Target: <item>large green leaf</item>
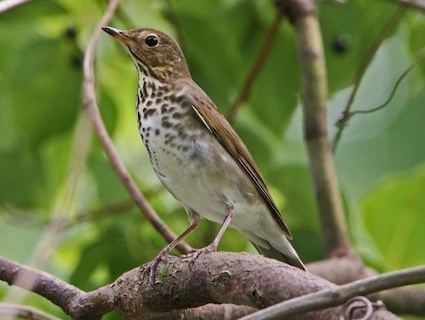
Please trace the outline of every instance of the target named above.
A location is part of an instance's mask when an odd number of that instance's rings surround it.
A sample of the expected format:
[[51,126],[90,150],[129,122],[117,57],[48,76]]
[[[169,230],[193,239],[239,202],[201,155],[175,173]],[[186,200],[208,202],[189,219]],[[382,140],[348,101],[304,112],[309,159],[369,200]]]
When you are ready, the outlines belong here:
[[25,208],[29,208],[36,202],[39,191],[44,189],[44,183],[42,173],[42,161],[38,155],[28,154],[26,149],[19,149],[15,147],[8,150],[0,150],[0,205],[11,205]]
[[[7,12],[2,13],[0,21],[0,44],[1,48],[0,53],[0,68],[3,70],[17,54],[21,50],[33,39],[40,33],[40,21],[44,18],[48,17],[50,18],[64,13],[64,10],[56,1],[46,0],[41,2],[30,2],[22,6],[19,6]],[[0,81],[9,81],[1,71],[0,76]]]
[[425,196],[425,166],[423,165],[408,173],[392,177],[385,180],[374,190],[367,195],[361,202],[361,208],[364,224],[381,255],[381,260],[372,261],[385,270],[393,270],[425,263],[425,251],[422,246],[425,241]]
[[10,66],[4,73],[8,80],[6,89],[10,99],[8,103],[14,106],[13,113],[18,133],[23,142],[35,146],[49,136],[63,132],[71,126],[79,108],[81,79],[80,71],[72,65],[72,55],[75,49],[63,40],[48,40],[38,39],[38,41],[31,43],[15,56]]
[[[371,189],[377,181],[387,173],[394,172],[409,168],[421,161],[424,157],[425,148],[419,146],[423,140],[419,138],[422,134],[425,123],[424,110],[424,94],[411,89],[409,82],[414,80],[415,68],[399,86],[391,102],[383,109],[373,113],[353,116],[345,129],[336,153],[336,163],[342,186],[349,198],[357,199]],[[360,110],[370,109],[379,105],[387,99],[397,80],[408,65],[404,33],[401,32],[385,42],[364,77],[351,110]],[[290,149],[290,161],[305,162],[306,156],[302,138],[302,119],[301,110],[298,110],[286,135],[286,143]],[[331,140],[335,135],[337,128],[335,124],[341,115],[352,89],[351,87],[340,91],[332,98],[329,104],[329,133]]]
[[5,218],[0,216],[0,230],[2,231],[0,234],[0,256],[6,256],[20,262],[25,263],[30,255],[34,244],[39,238],[42,232],[40,228],[24,221],[24,222],[19,223],[21,217],[15,217],[15,220]]

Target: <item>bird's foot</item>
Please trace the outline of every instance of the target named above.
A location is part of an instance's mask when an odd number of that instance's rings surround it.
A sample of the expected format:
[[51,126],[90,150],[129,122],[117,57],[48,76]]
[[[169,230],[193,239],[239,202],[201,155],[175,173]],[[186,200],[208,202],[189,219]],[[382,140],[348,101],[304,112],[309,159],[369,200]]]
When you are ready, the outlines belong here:
[[213,243],[211,243],[211,244],[205,247],[198,249],[192,250],[192,251],[188,253],[187,257],[190,266],[193,266],[195,262],[200,255],[204,253],[209,253],[217,251],[217,246]]
[[145,268],[145,272],[149,274],[149,280],[151,284],[155,284],[156,273],[158,266],[161,261],[167,261],[170,256],[169,251],[170,250],[162,250],[157,256],[157,257],[147,264]]

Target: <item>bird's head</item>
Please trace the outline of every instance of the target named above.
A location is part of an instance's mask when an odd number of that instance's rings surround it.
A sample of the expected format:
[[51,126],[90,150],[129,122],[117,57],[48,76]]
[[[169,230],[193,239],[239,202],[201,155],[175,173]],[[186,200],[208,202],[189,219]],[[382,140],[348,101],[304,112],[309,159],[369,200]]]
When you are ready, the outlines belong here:
[[127,50],[140,74],[151,76],[160,80],[164,81],[187,77],[190,77],[190,75],[185,58],[177,42],[169,36],[162,32],[157,30],[145,28],[129,30],[121,30],[109,27],[103,27],[102,30],[108,33],[120,42]]

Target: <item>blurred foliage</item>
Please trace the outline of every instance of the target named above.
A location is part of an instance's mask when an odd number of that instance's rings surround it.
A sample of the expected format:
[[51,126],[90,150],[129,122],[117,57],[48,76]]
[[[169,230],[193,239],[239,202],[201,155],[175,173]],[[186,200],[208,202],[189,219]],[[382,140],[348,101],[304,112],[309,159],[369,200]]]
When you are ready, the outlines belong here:
[[[83,289],[89,290],[114,280],[121,273],[150,259],[165,245],[164,241],[130,204],[120,210],[115,206],[129,198],[110,166],[99,145],[94,138],[87,155],[78,153],[79,139],[91,141],[91,129],[82,137],[75,134],[85,120],[80,111],[82,52],[106,5],[105,1],[44,0],[32,2],[0,15],[0,248],[0,254],[25,263],[45,231],[52,213],[67,222],[45,268]],[[400,86],[390,104],[378,113],[353,116],[344,133],[335,157],[354,244],[367,262],[383,271],[424,263],[425,193],[425,98],[424,91],[425,63],[417,64]],[[239,112],[235,126],[247,144],[265,175],[274,196],[294,234],[294,245],[306,262],[323,257],[323,244],[302,136],[302,122],[299,101],[299,73],[293,28],[285,21],[274,44],[270,56],[253,89],[252,96]],[[275,14],[270,0],[238,0],[182,1],[124,0],[111,25],[118,27],[150,26],[171,33],[180,40],[195,79],[225,112],[231,104]],[[97,86],[101,112],[121,156],[154,207],[176,232],[182,231],[187,223],[183,210],[160,185],[151,168],[138,134],[134,114],[136,73],[124,51],[105,35],[99,45],[97,61]],[[343,5],[322,1],[319,10],[326,54],[330,89],[329,124],[331,137],[352,88],[354,75],[365,54],[384,25],[398,8],[393,3],[375,0],[352,0]],[[414,12],[406,11],[394,31],[383,44],[366,72],[352,110],[373,108],[386,100],[395,82],[408,65],[413,54],[424,47],[424,17]],[[204,221],[188,240],[194,247],[201,247],[212,239],[217,229],[215,224]],[[235,230],[229,230],[219,249],[233,251],[254,250]],[[62,312],[31,293],[26,300],[63,318]],[[73,164],[77,156],[83,157],[83,167],[77,170]],[[0,286],[0,298],[6,295],[6,286]]]

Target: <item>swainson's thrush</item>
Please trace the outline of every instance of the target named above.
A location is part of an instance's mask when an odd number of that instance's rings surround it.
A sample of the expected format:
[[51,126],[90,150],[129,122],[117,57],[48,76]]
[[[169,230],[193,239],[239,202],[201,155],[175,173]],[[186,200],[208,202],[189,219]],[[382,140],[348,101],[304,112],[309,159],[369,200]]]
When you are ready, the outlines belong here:
[[185,208],[191,222],[189,228],[161,251],[150,267],[151,277],[155,275],[156,265],[169,254],[174,246],[197,227],[200,217],[220,223],[221,227],[214,241],[209,246],[196,250],[195,257],[203,252],[216,250],[226,228],[230,225],[247,237],[262,254],[285,262],[302,269],[306,269],[289,241],[291,235],[270,195],[265,182],[248,150],[241,139],[204,91],[193,81],[184,56],[177,42],[162,32],[152,29],[120,30],[104,26],[103,30],[121,42],[128,52],[136,67],[139,78],[137,94],[137,117],[139,130],[157,176],[168,190]]

